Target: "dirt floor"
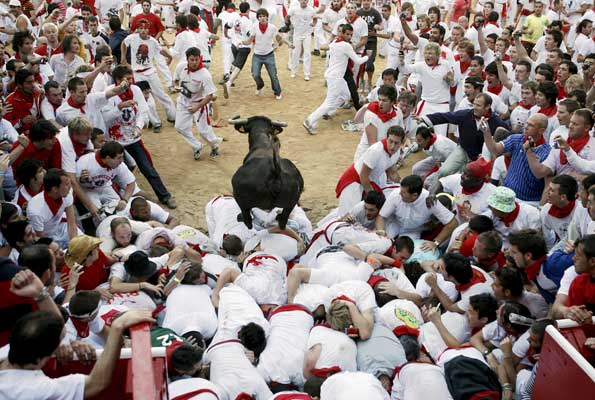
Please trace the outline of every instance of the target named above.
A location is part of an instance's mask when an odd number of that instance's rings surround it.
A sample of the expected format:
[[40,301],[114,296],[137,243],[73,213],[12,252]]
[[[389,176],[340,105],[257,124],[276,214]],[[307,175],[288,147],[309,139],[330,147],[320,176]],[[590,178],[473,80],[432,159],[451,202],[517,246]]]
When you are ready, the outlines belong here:
[[[323,100],[326,94],[324,83],[324,59],[312,56],[312,72],[310,81],[304,81],[302,70],[293,80],[287,67],[289,49],[285,45],[276,51],[277,70],[283,91],[283,100],[276,100],[270,87],[270,81],[263,67],[265,86],[260,96],[255,96],[255,84],[250,74],[251,56],[237,80],[228,100],[224,100],[222,87],[218,84],[217,101],[220,121],[225,121],[222,127],[215,129],[217,134],[226,140],[220,145],[220,156],[216,161],[210,160],[208,147],[204,148],[201,159],[195,162],[191,148],[167,121],[158,103],[158,111],[164,123],[162,133],[156,134],[149,129],[145,129],[143,140],[152,154],[154,162],[166,185],[177,201],[179,207],[172,212],[185,224],[205,229],[204,210],[205,204],[217,194],[232,192],[231,177],[240,165],[248,149],[247,137],[226,124],[227,119],[239,113],[242,117],[261,115],[287,122],[288,126],[279,136],[281,143],[281,156],[292,160],[299,169],[305,180],[305,189],[300,202],[302,207],[312,210],[307,213],[314,224],[337,205],[334,188],[338,179],[351,162],[361,134],[342,131],[341,122],[354,117],[354,110],[339,110],[331,120],[319,122],[318,135],[310,136],[302,126],[302,122]],[[216,85],[222,77],[222,67],[220,45],[216,45],[213,51],[211,72]],[[401,176],[409,174],[413,159],[419,159],[418,153],[409,158],[402,169]],[[139,176],[140,186],[148,193],[155,196],[143,177]],[[386,63],[385,59],[377,59],[377,71],[381,71]]]

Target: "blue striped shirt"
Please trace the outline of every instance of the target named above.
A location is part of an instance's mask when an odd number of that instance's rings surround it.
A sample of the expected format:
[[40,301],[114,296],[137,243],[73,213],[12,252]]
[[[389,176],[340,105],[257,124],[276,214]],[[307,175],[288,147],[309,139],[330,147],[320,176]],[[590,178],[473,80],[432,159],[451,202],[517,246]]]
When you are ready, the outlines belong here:
[[[504,153],[511,153],[511,161],[503,185],[515,191],[517,198],[524,201],[540,201],[544,188],[544,179],[537,179],[530,170],[526,154],[523,149],[523,144],[524,134],[513,134],[504,140]],[[533,149],[540,161],[543,162],[547,157],[551,149],[550,145],[546,143]]]

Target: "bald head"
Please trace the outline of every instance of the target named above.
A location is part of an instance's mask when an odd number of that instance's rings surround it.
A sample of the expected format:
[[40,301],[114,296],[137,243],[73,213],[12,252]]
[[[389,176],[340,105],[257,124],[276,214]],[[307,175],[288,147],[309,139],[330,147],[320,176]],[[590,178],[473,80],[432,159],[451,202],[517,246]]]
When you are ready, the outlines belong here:
[[548,117],[543,114],[534,114],[528,119],[533,123],[534,123],[536,128],[546,130],[548,126]]

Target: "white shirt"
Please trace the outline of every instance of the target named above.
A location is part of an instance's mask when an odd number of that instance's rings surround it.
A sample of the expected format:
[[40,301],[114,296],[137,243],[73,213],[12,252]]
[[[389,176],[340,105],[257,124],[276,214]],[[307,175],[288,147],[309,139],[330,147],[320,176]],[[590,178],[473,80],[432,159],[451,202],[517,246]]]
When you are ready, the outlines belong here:
[[131,60],[132,68],[135,73],[141,73],[145,75],[149,75],[155,72],[153,65],[153,61],[162,50],[161,46],[156,39],[150,36],[144,41],[137,32],[126,37],[123,42],[131,50]]
[[261,252],[255,252],[245,259],[243,265],[244,265],[243,272],[234,282],[234,283],[248,292],[258,304],[285,304],[287,297],[286,281],[285,283],[287,267],[285,261],[281,257]]
[[587,143],[577,155],[573,150],[572,152],[576,157],[572,158],[573,164],[569,158],[567,164],[561,164],[560,157],[560,152],[563,150],[556,149],[552,149],[547,157],[542,164],[551,170],[554,175],[567,174],[575,176],[580,175],[580,171],[575,168],[574,165],[580,166],[586,164],[576,159],[579,158],[590,162],[595,160],[595,139],[591,135]]
[[388,197],[380,212],[380,216],[386,219],[390,219],[396,223],[398,232],[401,235],[405,234],[419,237],[423,228],[424,224],[428,222],[433,214],[444,225],[448,224],[455,216],[439,202],[435,202],[434,206],[428,208],[426,204],[426,199],[429,193],[425,188],[413,203],[407,203],[403,201],[400,195],[400,189],[396,189]]
[[177,101],[182,107],[187,108],[196,104],[208,96],[216,93],[217,89],[210,73],[205,67],[193,72],[189,71],[186,62],[182,62],[177,65],[174,75],[174,80],[180,82],[181,91]]
[[310,332],[308,339],[306,348],[309,349],[317,345],[321,345],[321,350],[320,355],[315,365],[315,369],[321,369],[325,368],[338,367],[343,371],[357,371],[356,357],[357,351],[357,347],[353,339],[349,338],[346,334],[323,326],[315,326]]
[[172,55],[182,60],[186,59],[185,52],[192,47],[197,47],[200,51],[203,61],[209,61],[210,63],[211,57],[209,51],[208,42],[211,34],[206,30],[200,28],[199,32],[189,30],[185,30],[176,35],[173,48],[171,50]]
[[80,66],[85,64],[84,60],[78,55],[74,55],[73,61],[68,64],[64,58],[64,54],[63,53],[52,55],[49,61],[50,66],[54,72],[54,76],[53,79],[61,85],[66,86],[69,80],[75,76],[77,70]]
[[94,126],[100,129],[104,132],[106,132],[105,123],[101,114],[99,111],[107,104],[107,100],[105,92],[99,92],[95,93],[93,92],[88,94],[85,100],[85,103],[82,109],[73,107],[66,100],[56,111],[56,122],[63,126],[67,126],[70,121],[76,117],[85,116],[89,118]]
[[259,27],[259,23],[255,22],[251,30],[252,35],[254,38],[254,54],[259,55],[267,55],[271,53],[274,49],[276,38],[278,31],[276,26],[270,23],[268,24],[266,29],[264,33],[262,33]]
[[314,27],[312,26],[313,22],[313,18],[316,13],[313,7],[307,6],[304,8],[299,6],[295,7],[291,7],[288,13],[294,30],[294,38],[304,38],[313,33]]
[[7,369],[9,370],[0,370],[0,393],[6,394],[10,393],[10,399],[29,400],[49,399],[62,400],[78,400],[84,398],[86,374],[72,374],[53,379],[46,376],[42,370]]
[[590,54],[595,52],[595,41],[588,37],[582,33],[577,35],[574,44],[574,49],[575,51],[572,57],[572,62],[579,64],[583,64],[578,62],[578,54],[584,57]]
[[[118,109],[118,105],[124,100],[119,96],[114,96],[108,99],[107,107],[102,110],[103,118],[107,127],[106,132],[109,136],[110,140],[114,140],[125,146],[139,141],[141,137],[136,134],[137,129],[142,130],[148,120],[148,106],[140,88],[134,84],[128,89],[132,91],[132,98],[136,104],[130,107]],[[115,86],[111,85],[108,89],[109,90]]]
[[493,294],[491,286],[493,279],[484,271],[479,268],[472,266],[473,270],[481,273],[485,279],[485,281],[476,283],[460,293],[461,299],[455,304],[458,308],[466,312],[469,308],[470,304],[470,298],[475,295],[486,293]]
[[370,400],[390,400],[390,397],[378,379],[371,374],[363,372],[343,372],[332,375],[324,381],[320,389],[321,399],[328,400],[359,400],[363,399]]
[[[157,204],[151,201],[147,200],[150,208],[150,220],[159,222],[165,224],[169,218],[170,214]],[[118,212],[118,215],[124,216],[130,219],[133,218],[130,212],[131,204],[134,199],[139,196],[135,196],[129,199],[131,200],[127,204],[124,210]]]
[[393,381],[391,399],[396,400],[452,400],[442,369],[436,365],[420,362],[411,362],[405,364],[396,375]]
[[487,201],[488,198],[496,188],[492,183],[484,183],[480,190],[474,193],[468,195],[463,193],[461,183],[461,174],[453,174],[439,179],[439,181],[442,185],[445,192],[451,193],[455,197],[455,201],[457,209],[456,217],[459,222],[467,222],[472,216],[472,214],[478,215],[483,213],[488,210]]
[[325,79],[343,79],[347,66],[349,60],[352,60],[356,64],[362,64],[368,60],[368,56],[361,57],[356,54],[352,46],[348,43],[343,41],[339,42],[335,40],[329,45],[328,58],[328,66],[325,72]]
[[346,281],[332,285],[326,293],[325,308],[328,312],[334,300],[341,296],[345,296],[354,301],[359,311],[363,313],[369,310],[377,309],[377,306],[373,290],[366,282],[355,280],[350,281]]
[[[135,177],[123,161],[116,169],[108,168],[105,164],[102,166],[97,159],[99,157],[99,153],[90,153],[81,157],[77,162],[77,170],[76,175],[80,185],[86,191],[101,190],[112,186],[112,182],[116,179],[118,179],[120,184],[127,185],[135,182]],[[89,171],[89,178],[82,181],[80,179],[81,175],[84,170]]]
[[567,233],[568,227],[573,218],[573,216],[579,202],[577,201],[574,208],[570,214],[563,218],[558,218],[549,214],[552,204],[548,203],[543,206],[540,211],[542,226],[542,231],[548,247],[552,247],[554,243],[567,237]]
[[[166,302],[165,317],[162,324],[163,327],[171,329],[180,335],[184,334],[191,331],[198,331],[207,339],[212,338],[216,331],[218,322],[216,312],[210,299],[212,290],[206,285],[195,285],[183,284],[177,286],[168,296]],[[202,304],[199,308],[196,304]]]
[[216,385],[208,380],[201,378],[188,378],[186,379],[179,379],[173,382],[168,383],[168,388],[169,398],[173,399],[178,396],[193,392],[202,389],[208,389],[216,394],[206,392],[198,394],[192,397],[193,400],[218,400],[222,399],[221,389]]
[[518,203],[520,208],[517,218],[507,227],[501,219],[492,214],[491,210],[489,210],[483,215],[486,215],[492,219],[494,223],[494,228],[501,236],[503,240],[503,248],[508,248],[510,245],[507,239],[509,234],[523,229],[535,229],[539,231],[541,228],[541,219],[538,209],[525,203]]
[[[56,137],[61,146],[61,150],[62,168],[65,172],[75,174],[76,172],[76,162],[78,158],[75,152],[74,147],[72,141],[68,132],[68,127],[63,127],[60,131]],[[87,144],[87,150],[91,151],[93,150],[93,146],[90,140]]]
[[[353,34],[351,40],[352,45],[357,45],[363,37],[368,37],[368,30],[367,23],[361,18],[358,15],[355,20],[352,22],[347,21],[347,17],[342,18],[335,22],[332,32],[335,37],[339,36],[339,30],[341,25],[349,23],[353,26]],[[364,47],[358,47],[356,50],[359,55],[364,51]]]
[[254,24],[252,22],[249,17],[243,15],[233,21],[231,38],[232,40],[232,44],[238,48],[249,48],[253,45],[251,43],[247,44],[243,44],[242,42],[247,41],[252,35],[252,29],[254,28]]
[[47,120],[55,120],[56,118],[56,113],[57,107],[51,104],[47,98],[48,97],[44,97],[41,102],[41,113],[43,118]]
[[33,197],[28,204],[27,211],[27,216],[35,232],[42,232],[47,236],[52,237],[55,232],[59,229],[60,225],[66,223],[66,208],[73,205],[73,195],[71,190],[68,195],[64,198],[60,207],[54,215],[50,209],[45,200],[43,191]]
[[402,154],[400,150],[390,156],[384,149],[382,142],[378,141],[368,148],[363,154],[355,163],[355,168],[358,174],[361,174],[364,164],[370,169],[369,179],[377,184],[381,187],[385,185],[387,180],[386,171],[397,163]]
[[[515,131],[522,131],[524,128],[528,119],[533,113],[532,108],[526,108],[518,104],[512,111],[510,117],[510,122],[512,127]],[[551,139],[552,134],[549,139]]]
[[330,253],[323,253],[313,260],[312,266],[316,268],[311,269],[309,283],[330,286],[337,283],[350,280],[356,280],[367,281],[374,270],[368,263],[362,261],[360,262],[342,251]]
[[99,10],[99,14],[103,23],[108,23],[110,15],[114,15],[118,16],[118,11],[123,8],[123,2],[118,0],[97,0],[95,3],[95,8]]
[[403,124],[402,112],[397,108],[395,108],[396,114],[393,118],[390,119],[385,122],[382,121],[378,115],[371,111],[367,110],[364,115],[364,121],[363,123],[364,131],[360,139],[360,144],[369,145],[367,136],[365,130],[369,125],[375,126],[377,131],[377,135],[376,139],[378,143],[380,141],[387,137],[387,133],[390,127],[395,126],[402,126]]
[[436,135],[436,141],[427,149],[422,149],[424,153],[428,154],[434,160],[438,162],[444,162],[452,152],[454,152],[458,145],[453,141],[445,136],[440,135]]
[[403,73],[408,74],[415,73],[417,74],[422,85],[422,100],[433,103],[446,104],[450,101],[450,86],[444,81],[444,77],[451,69],[450,65],[449,65],[441,59],[437,65],[430,67],[425,61],[417,62],[413,64],[405,64],[403,68]]

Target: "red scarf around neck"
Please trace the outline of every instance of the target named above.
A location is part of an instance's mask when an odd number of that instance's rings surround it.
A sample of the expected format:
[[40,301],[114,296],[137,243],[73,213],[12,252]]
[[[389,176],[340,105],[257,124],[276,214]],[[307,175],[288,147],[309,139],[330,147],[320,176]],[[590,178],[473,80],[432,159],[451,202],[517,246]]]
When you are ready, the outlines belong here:
[[87,144],[81,144],[71,139],[71,141],[73,145],[77,159],[84,155],[87,149]]
[[462,187],[462,193],[466,195],[471,195],[478,192],[479,191],[483,188],[484,182],[482,181],[481,185],[478,186],[474,188],[468,188]]
[[437,135],[434,133],[432,133],[431,136],[430,140],[426,146],[424,148],[425,150],[429,150],[431,146],[435,143],[437,139]]
[[68,105],[69,105],[74,108],[79,109],[79,110],[82,114],[86,114],[85,111],[84,106],[85,108],[86,103],[83,103],[79,105],[74,103],[74,102],[71,96],[70,96],[67,101]]
[[510,227],[514,221],[515,221],[518,216],[520,211],[520,204],[515,202],[515,209],[511,212],[504,218],[500,219],[505,225],[506,227]]
[[523,108],[528,110],[532,108],[533,106],[534,105],[529,105],[525,103],[522,101],[521,101],[517,104]]
[[351,22],[348,16],[345,17],[345,19],[349,24],[353,24],[359,17],[359,15],[355,15],[355,16]]
[[[536,141],[534,141],[535,148],[536,147],[540,146],[544,144],[545,144],[545,140],[543,136],[539,136],[541,137]],[[524,136],[523,139],[523,143],[527,142],[529,139],[529,137],[528,136]]]
[[89,336],[90,332],[89,323],[87,322],[82,321],[75,318],[70,318],[70,319],[74,326],[77,332],[77,335],[81,338],[86,338]]
[[556,206],[552,204],[548,212],[548,214],[556,218],[564,218],[571,214],[574,209],[576,201],[576,199],[574,199],[565,206],[561,208]]
[[268,27],[268,22],[267,24],[263,24],[259,22],[259,29],[263,35],[266,31]]
[[473,116],[476,121],[478,121],[482,118],[486,118],[484,119],[489,120],[491,117],[491,111],[489,108],[488,110],[484,115],[477,117],[473,112]]
[[481,272],[474,268],[472,270],[472,276],[469,282],[468,282],[464,284],[459,284],[455,285],[455,288],[460,292],[466,291],[467,290],[472,286],[476,284],[486,282],[486,278],[485,277]]
[[195,72],[203,68],[204,66],[202,56],[199,59],[199,63],[197,67],[198,68],[190,68],[189,65],[187,66],[186,71],[190,73]]
[[533,281],[538,275],[541,269],[542,264],[544,263],[547,258],[546,254],[540,258],[536,260],[529,265],[524,269],[528,281]]
[[460,65],[460,72],[464,74],[470,66],[471,62],[472,61],[459,61]]
[[95,154],[95,158],[98,164],[103,168],[108,169],[106,170],[111,170],[111,168],[106,164],[105,163],[101,158],[99,152],[96,152]]
[[511,156],[508,156],[504,155],[504,159],[505,165],[507,169],[509,168],[511,161]]
[[383,146],[383,148],[387,155],[390,157],[393,155],[389,152],[387,139],[385,138],[386,139],[382,139],[381,142]]
[[[573,138],[568,138],[567,142],[570,147],[578,154],[586,145],[590,139],[590,135],[587,132],[587,134],[575,139]],[[566,155],[564,151],[560,150],[560,163],[564,165],[568,163]]]
[[541,107],[538,112],[539,113],[547,116],[548,118],[551,117],[555,116],[557,113],[557,107],[554,103],[554,105],[546,107]]
[[63,199],[61,197],[57,200],[54,199],[49,196],[47,192],[44,191],[44,197],[45,201],[53,215],[55,216],[57,214],[61,207],[63,203]]
[[501,83],[500,85],[493,87],[492,87],[488,85],[487,88],[488,92],[499,96],[503,89],[503,84]]
[[391,107],[391,111],[387,113],[382,113],[380,109],[379,103],[378,101],[374,101],[374,102],[369,103],[367,109],[375,114],[380,118],[383,123],[385,123],[396,116],[397,114],[395,109]]

